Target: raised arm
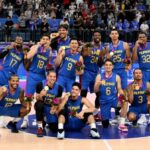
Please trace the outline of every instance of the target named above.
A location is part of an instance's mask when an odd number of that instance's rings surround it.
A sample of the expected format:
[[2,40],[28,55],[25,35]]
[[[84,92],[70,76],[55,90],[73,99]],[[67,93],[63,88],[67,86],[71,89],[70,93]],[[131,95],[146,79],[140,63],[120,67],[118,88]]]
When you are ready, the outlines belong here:
[[64,49],[60,47],[60,48],[56,57],[55,62],[54,61],[55,67],[61,66],[60,65],[62,62],[65,55],[65,50]]

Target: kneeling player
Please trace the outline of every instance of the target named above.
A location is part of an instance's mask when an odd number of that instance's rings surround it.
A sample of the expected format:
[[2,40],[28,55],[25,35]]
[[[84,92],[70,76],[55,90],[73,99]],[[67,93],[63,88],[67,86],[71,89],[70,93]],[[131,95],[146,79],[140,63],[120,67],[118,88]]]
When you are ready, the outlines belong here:
[[[7,126],[9,129],[10,127],[12,132],[17,133],[18,131],[16,127],[16,124],[18,120],[28,114],[30,110],[30,106],[29,102],[24,101],[24,91],[18,86],[19,84],[19,77],[16,75],[12,75],[9,79],[9,83],[8,87],[4,86],[1,86],[0,89],[0,116],[8,116],[17,118],[7,124]],[[22,104],[15,104],[15,102],[19,99],[21,103]]]

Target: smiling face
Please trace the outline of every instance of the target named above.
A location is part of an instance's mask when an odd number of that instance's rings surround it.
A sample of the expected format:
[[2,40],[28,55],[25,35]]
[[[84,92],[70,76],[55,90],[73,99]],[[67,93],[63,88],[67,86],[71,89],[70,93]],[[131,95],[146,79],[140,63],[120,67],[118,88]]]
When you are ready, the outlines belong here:
[[138,80],[136,81],[141,80],[142,80],[143,75],[141,70],[139,69],[135,69],[133,74],[134,78],[134,80]]
[[60,27],[62,28],[59,28],[58,34],[59,32],[59,36],[61,39],[65,39],[66,38],[68,34],[68,30],[64,29],[66,28]]
[[49,85],[53,86],[56,81],[56,73],[54,72],[49,72],[47,76],[48,85]]
[[113,65],[111,61],[106,61],[104,65],[104,68],[106,72],[112,72],[113,68]]
[[17,76],[12,76],[9,81],[9,84],[10,88],[14,89],[18,89],[17,88],[19,84],[19,77]]
[[79,45],[77,40],[71,40],[70,44],[70,48],[73,53],[76,53],[78,51]]

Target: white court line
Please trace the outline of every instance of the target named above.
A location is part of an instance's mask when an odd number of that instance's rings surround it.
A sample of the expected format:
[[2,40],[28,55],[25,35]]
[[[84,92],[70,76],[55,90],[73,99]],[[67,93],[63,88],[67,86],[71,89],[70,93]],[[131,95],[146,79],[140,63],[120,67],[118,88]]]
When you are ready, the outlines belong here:
[[103,141],[106,146],[108,150],[112,150],[112,148],[108,142],[107,140],[103,140]]

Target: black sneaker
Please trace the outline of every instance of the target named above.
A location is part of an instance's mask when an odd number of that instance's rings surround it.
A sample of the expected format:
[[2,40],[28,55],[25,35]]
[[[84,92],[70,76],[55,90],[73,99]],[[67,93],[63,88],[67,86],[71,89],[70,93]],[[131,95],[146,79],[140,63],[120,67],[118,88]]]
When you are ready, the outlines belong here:
[[12,130],[10,131],[13,133],[18,133],[19,132],[16,126],[16,122],[11,122],[11,121],[7,124],[7,128]]

